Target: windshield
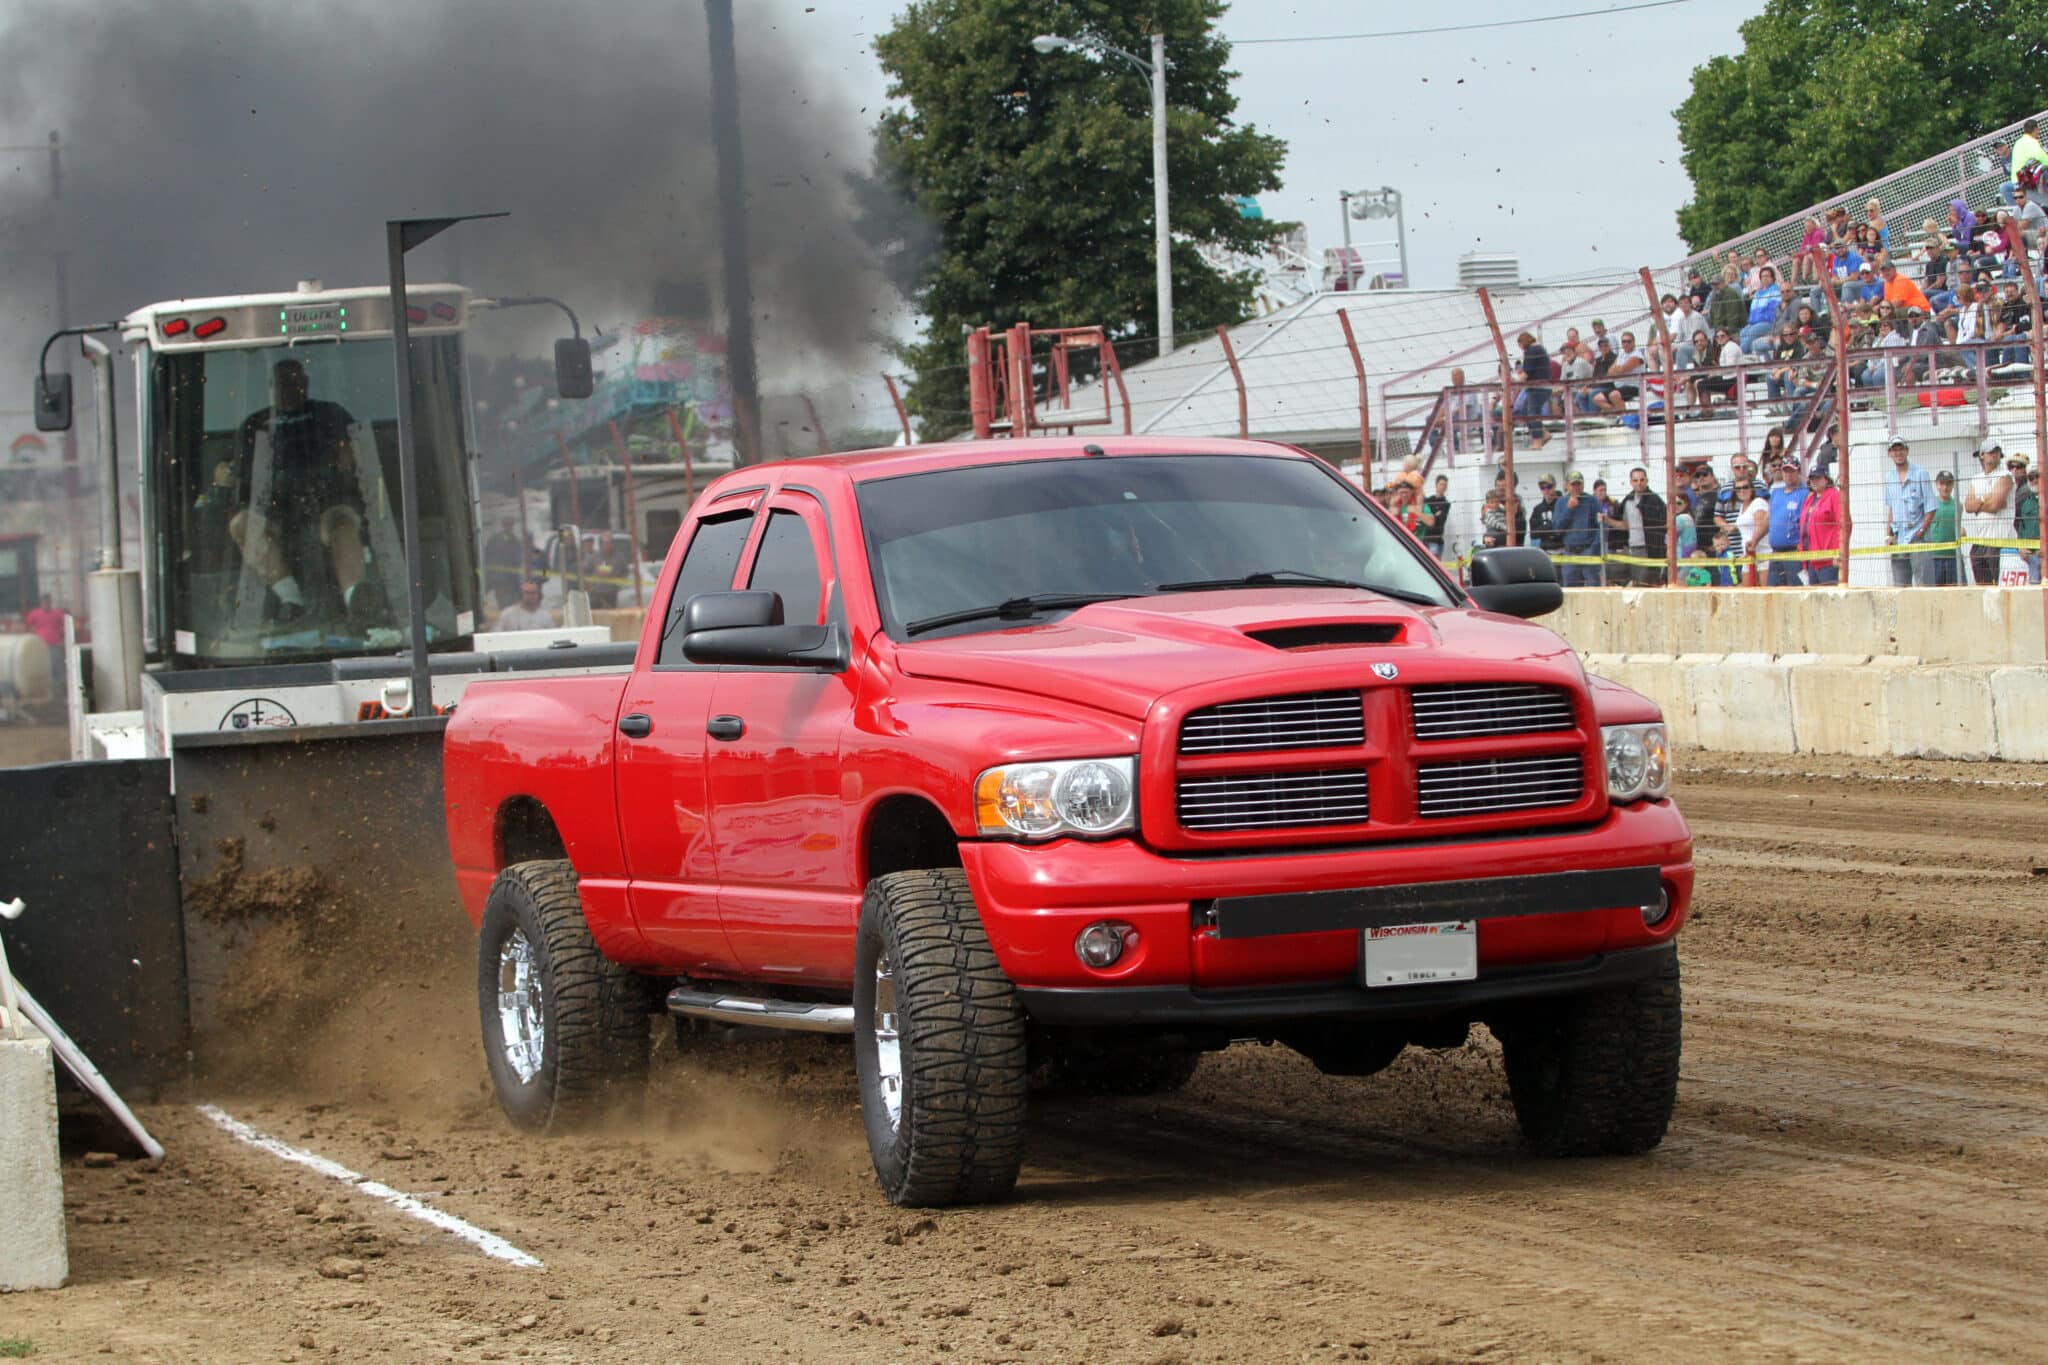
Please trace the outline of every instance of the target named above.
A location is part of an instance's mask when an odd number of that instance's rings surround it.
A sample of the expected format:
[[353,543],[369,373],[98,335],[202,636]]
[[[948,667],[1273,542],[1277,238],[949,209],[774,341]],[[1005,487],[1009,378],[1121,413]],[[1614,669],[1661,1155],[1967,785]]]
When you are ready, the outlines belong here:
[[[1453,597],[1419,554],[1336,475],[1310,461],[1281,457],[1166,455],[999,464],[876,480],[860,485],[859,499],[880,608],[890,634],[905,639],[908,624],[1038,595],[1150,595],[1163,585],[1238,579],[1252,574],[1315,575],[1380,587],[1450,606]],[[1007,628],[1018,620],[995,618],[946,626],[932,634]]]
[[[383,339],[299,346],[192,351],[155,356],[151,422],[164,592],[160,631],[181,663],[280,661],[395,650],[407,637],[408,581],[403,548],[392,341]],[[479,592],[466,468],[459,338],[441,335],[413,342],[414,409],[429,641],[444,646],[472,633]]]

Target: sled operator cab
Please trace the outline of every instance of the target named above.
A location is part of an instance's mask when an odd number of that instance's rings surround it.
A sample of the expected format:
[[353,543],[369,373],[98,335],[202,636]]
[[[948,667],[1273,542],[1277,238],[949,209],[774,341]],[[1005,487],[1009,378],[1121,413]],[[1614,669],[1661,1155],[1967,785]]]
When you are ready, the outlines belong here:
[[[475,299],[460,285],[411,285],[404,293],[410,348],[410,396],[398,391],[392,292],[383,286],[331,289],[306,280],[291,292],[174,300],[136,309],[115,324],[73,328],[94,360],[104,451],[112,451],[111,355],[88,334],[117,328],[134,367],[142,548],[139,565],[119,568],[118,502],[103,498],[107,563],[90,580],[126,578],[94,611],[92,662],[69,672],[74,758],[170,753],[177,737],[209,732],[347,725],[414,713],[401,654],[412,637],[399,405],[409,400],[418,517],[421,605],[437,712],[454,705],[470,676],[499,666],[498,654],[603,644],[609,632],[587,624],[493,635],[483,617],[476,460],[462,338],[475,312],[555,299]],[[556,345],[557,386],[565,398],[589,397],[588,343],[578,333]],[[39,429],[68,428],[72,417],[68,378],[45,367],[35,394]],[[577,656],[556,652],[549,662],[574,669]]]
[[[391,301],[388,289],[324,289],[154,304],[122,319],[122,335],[132,351],[139,403],[144,505],[146,645],[149,656],[176,668],[276,663],[392,652],[405,639],[408,581],[403,546]],[[439,651],[466,647],[482,609],[462,345],[471,303],[466,289],[425,285],[408,290],[422,556],[429,646]]]

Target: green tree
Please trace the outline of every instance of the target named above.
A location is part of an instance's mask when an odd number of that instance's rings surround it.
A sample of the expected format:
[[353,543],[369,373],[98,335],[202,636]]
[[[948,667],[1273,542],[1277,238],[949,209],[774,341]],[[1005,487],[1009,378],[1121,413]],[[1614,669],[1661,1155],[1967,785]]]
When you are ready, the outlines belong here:
[[1685,167],[1694,187],[1693,199],[1677,211],[1680,234],[1698,251],[2038,111],[2043,103],[2039,73],[2048,51],[2048,7],[2009,4],[2002,0],[1771,0],[1762,14],[1742,24],[1743,52],[1714,58],[1694,71],[1691,94],[1676,111]]
[[[1166,35],[1172,268],[1176,330],[1183,333],[1243,319],[1252,297],[1251,282],[1208,266],[1198,244],[1257,251],[1280,225],[1241,216],[1232,199],[1278,188],[1284,145],[1234,120],[1227,44],[1214,31],[1221,0],[915,0],[875,45],[898,105],[876,127],[876,176],[861,192],[866,229],[891,258],[898,281],[927,321],[920,339],[903,349],[915,376],[905,403],[941,430],[966,426],[965,333],[978,325],[1105,326],[1112,338],[1149,338],[1154,322],[1150,90],[1144,75],[1119,58],[1032,50],[1036,34],[1087,35],[1145,57],[1153,31]],[[890,193],[915,206],[927,233],[883,206]],[[1126,364],[1155,353],[1146,339],[1118,349]]]

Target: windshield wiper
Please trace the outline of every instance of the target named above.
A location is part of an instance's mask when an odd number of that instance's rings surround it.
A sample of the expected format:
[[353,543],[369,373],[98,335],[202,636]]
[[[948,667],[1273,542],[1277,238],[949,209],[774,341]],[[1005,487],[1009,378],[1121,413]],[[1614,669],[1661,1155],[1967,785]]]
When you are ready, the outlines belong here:
[[1203,591],[1248,587],[1292,586],[1298,585],[1343,587],[1372,592],[1402,601],[1424,606],[1444,606],[1442,600],[1417,591],[1291,569],[1252,572],[1239,577],[1186,581],[1160,584],[1159,592]]
[[1090,594],[1066,593],[1043,593],[1011,598],[999,603],[936,615],[909,622],[905,627],[906,634],[913,636],[946,626],[990,619],[1026,619],[1046,611],[1075,608],[1092,604],[1144,595],[1139,593],[1118,592]]

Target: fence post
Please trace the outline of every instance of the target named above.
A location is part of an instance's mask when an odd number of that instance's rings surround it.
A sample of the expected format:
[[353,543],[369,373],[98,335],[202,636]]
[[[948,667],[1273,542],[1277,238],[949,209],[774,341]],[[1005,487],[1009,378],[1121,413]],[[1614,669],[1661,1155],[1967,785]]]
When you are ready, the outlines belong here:
[[[970,333],[967,344],[970,412],[973,433],[976,439],[990,439],[993,434],[994,404],[994,388],[991,370],[991,336],[989,327],[981,326]],[[893,381],[890,385],[892,396],[895,391]],[[901,415],[900,398],[897,403]]]
[[1130,400],[1113,342],[1103,333],[1102,350],[1105,367],[1113,380],[1124,411],[1123,432],[1127,436],[1133,434],[1133,422]]
[[1514,469],[1514,390],[1512,368],[1489,291],[1483,286],[1476,291],[1498,360],[1501,387],[1502,469],[1505,476],[1504,517],[1504,537],[1507,545],[1518,545],[1517,526],[1518,501]]
[[1675,453],[1675,371],[1672,338],[1658,299],[1651,270],[1643,266],[1640,275],[1649,303],[1651,320],[1661,338],[1664,358],[1664,375],[1663,416],[1667,494],[1666,540],[1667,586],[1678,586],[1676,521],[1678,493]]
[[1236,388],[1239,418],[1238,422],[1240,439],[1249,439],[1247,397],[1241,370],[1226,326],[1218,324],[1216,331]]
[[888,391],[903,433],[905,446],[916,444],[900,393],[893,377],[885,372],[882,376]]
[[1369,466],[1372,458],[1369,422],[1368,387],[1364,366],[1346,310],[1339,307],[1337,315],[1354,367],[1359,388],[1359,414],[1362,470]]
[[1975,347],[1976,388],[1979,423],[1977,441],[1980,447],[1989,438],[1988,417],[1988,379],[1985,347],[1981,340]]

